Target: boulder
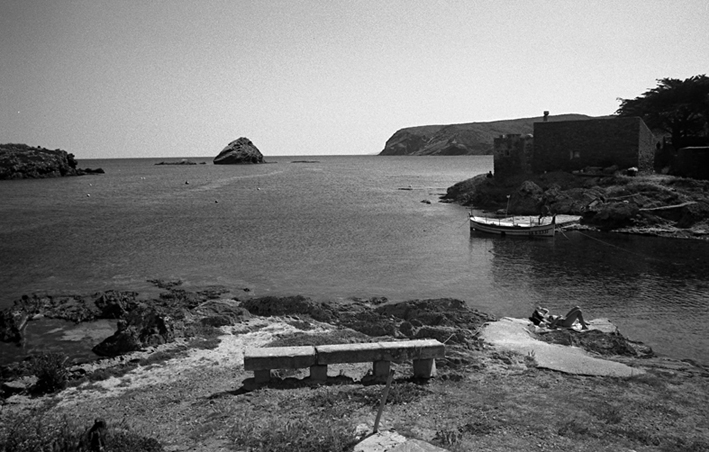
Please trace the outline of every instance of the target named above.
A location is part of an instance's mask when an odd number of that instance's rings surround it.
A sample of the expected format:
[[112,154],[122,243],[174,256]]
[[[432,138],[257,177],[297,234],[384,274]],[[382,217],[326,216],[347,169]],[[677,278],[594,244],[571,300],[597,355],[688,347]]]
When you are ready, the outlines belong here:
[[20,342],[23,337],[23,331],[31,314],[16,305],[1,312],[0,313],[0,341],[5,342]]
[[232,325],[253,317],[248,310],[240,306],[238,302],[231,300],[210,300],[200,305],[194,310],[194,314],[204,317],[199,321],[203,324],[218,326]]
[[546,190],[542,197],[542,202],[548,206],[554,214],[582,215],[589,207],[605,200],[603,189],[597,188],[573,188],[563,191],[556,185]]
[[242,137],[230,143],[220,152],[218,156],[214,158],[214,164],[251,164],[264,163],[264,159],[262,154],[248,138]]
[[119,320],[117,332],[92,348],[95,354],[102,356],[115,356],[170,342],[176,337],[182,336],[183,325],[171,316],[152,307],[142,306],[128,313],[123,319]]
[[510,197],[508,210],[516,214],[525,215],[532,215],[539,214],[542,201],[543,189],[535,183],[531,181],[524,181],[520,186]]
[[631,226],[634,222],[640,211],[639,207],[635,203],[627,202],[615,202],[603,204],[595,211],[591,210],[584,213],[582,221],[583,224],[591,225],[605,231]]
[[314,319],[319,321],[330,322],[337,317],[337,313],[332,306],[322,302],[316,302],[306,297],[297,295],[288,297],[279,297],[269,296],[247,300],[242,303],[242,307],[249,311],[252,314],[262,316],[308,315]]

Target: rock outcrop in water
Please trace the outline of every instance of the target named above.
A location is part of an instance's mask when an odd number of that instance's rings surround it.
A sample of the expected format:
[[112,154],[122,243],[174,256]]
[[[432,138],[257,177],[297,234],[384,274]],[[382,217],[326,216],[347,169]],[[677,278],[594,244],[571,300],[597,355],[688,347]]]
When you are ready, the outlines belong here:
[[52,178],[51,177],[73,176],[104,173],[103,169],[83,169],[77,168],[77,162],[72,154],[60,149],[52,150],[40,147],[32,147],[25,144],[0,144],[0,179]]
[[264,158],[262,154],[254,144],[247,138],[242,137],[230,143],[220,152],[218,156],[214,158],[214,164],[253,164],[264,163]]

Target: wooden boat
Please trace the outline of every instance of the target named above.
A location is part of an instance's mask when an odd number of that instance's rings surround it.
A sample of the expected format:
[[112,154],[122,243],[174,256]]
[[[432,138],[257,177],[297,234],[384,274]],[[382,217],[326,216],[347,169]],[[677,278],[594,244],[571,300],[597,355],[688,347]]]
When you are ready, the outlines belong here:
[[472,230],[506,236],[527,236],[554,237],[556,226],[556,218],[553,216],[550,222],[545,222],[546,217],[539,221],[535,218],[529,217],[492,218],[470,215],[470,226]]

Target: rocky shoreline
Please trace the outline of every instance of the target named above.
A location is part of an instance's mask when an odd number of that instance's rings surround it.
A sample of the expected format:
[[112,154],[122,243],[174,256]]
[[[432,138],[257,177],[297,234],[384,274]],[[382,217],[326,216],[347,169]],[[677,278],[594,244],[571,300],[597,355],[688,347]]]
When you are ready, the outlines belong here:
[[575,174],[560,172],[512,177],[504,180],[488,175],[479,175],[448,188],[441,200],[503,214],[515,215],[564,214],[582,216],[579,227],[597,230],[678,238],[688,238],[709,240],[709,182],[665,175],[626,175],[613,168],[591,170]]
[[[467,307],[464,301],[452,299],[413,300],[393,303],[384,298],[351,299],[334,303],[317,302],[303,296],[279,297],[252,297],[246,289],[230,290],[224,287],[211,287],[194,293],[180,288],[181,281],[150,280],[163,290],[156,299],[132,291],[108,291],[87,295],[62,295],[32,294],[15,301],[13,306],[0,312],[0,341],[17,343],[23,340],[23,331],[28,323],[41,318],[58,319],[79,323],[105,319],[117,319],[117,329],[113,335],[96,344],[93,349],[98,361],[117,362],[115,358],[169,344],[210,335],[215,328],[233,325],[257,317],[306,316],[312,320],[351,330],[366,341],[370,338],[388,337],[396,339],[435,339],[448,344],[475,344],[475,338],[483,324],[496,320],[493,316]],[[621,336],[604,334],[586,348],[606,355],[653,356],[650,348]],[[29,359],[0,367],[0,383],[29,376]],[[240,291],[243,295],[233,296]]]
[[[350,450],[371,432],[382,389],[362,383],[372,363],[331,366],[326,384],[313,386],[300,371],[275,373],[268,388],[254,386],[252,376],[242,368],[245,347],[308,345],[432,338],[446,344],[446,357],[437,361],[438,377],[423,385],[409,379],[410,365],[393,363],[396,376],[380,428],[450,450],[512,450],[509,442],[532,441],[543,450],[611,450],[597,445],[626,443],[628,450],[654,444],[670,447],[685,444],[687,448],[674,450],[699,450],[709,443],[709,433],[696,430],[706,412],[709,369],[687,362],[655,357],[649,347],[626,338],[616,331],[584,333],[568,330],[535,335],[535,340],[578,347],[600,357],[644,370],[629,379],[562,374],[538,368],[533,354],[519,355],[491,345],[482,339],[481,330],[498,320],[455,299],[413,300],[393,303],[385,298],[353,299],[324,303],[304,297],[254,297],[247,288],[210,287],[196,292],[183,289],[180,281],[152,280],[162,290],[158,296],[112,291],[85,296],[25,296],[3,314],[4,338],[11,338],[20,325],[42,316],[85,322],[98,318],[118,318],[117,332],[95,347],[104,356],[93,362],[65,363],[63,384],[53,388],[41,387],[42,376],[32,375],[36,358],[2,367],[3,392],[0,402],[0,448],[16,437],[41,449],[57,443],[81,442],[100,418],[110,450],[182,451],[257,450],[268,443],[270,450]],[[569,421],[578,410],[601,410],[600,420]],[[673,415],[661,421],[655,420],[656,409],[674,413],[682,407],[682,430]],[[619,402],[619,408],[610,408],[597,402],[606,400]],[[548,407],[544,401],[548,391],[558,396]],[[603,420],[612,414],[617,421],[614,425]],[[653,422],[651,431],[638,423]],[[652,401],[654,409],[642,408]]]

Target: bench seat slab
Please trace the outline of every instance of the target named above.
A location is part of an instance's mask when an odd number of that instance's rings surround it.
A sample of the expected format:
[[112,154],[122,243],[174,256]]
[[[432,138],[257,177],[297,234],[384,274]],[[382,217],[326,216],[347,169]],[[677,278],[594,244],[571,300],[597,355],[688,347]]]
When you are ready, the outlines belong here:
[[297,347],[250,348],[246,350],[244,357],[244,369],[248,371],[294,368],[306,368],[316,364],[316,354],[315,347],[311,346],[301,346]]
[[441,358],[445,356],[445,345],[436,340],[414,340],[410,341],[369,343],[326,345],[317,346],[317,363],[323,365],[327,364],[344,363],[386,361],[402,362],[417,359],[428,359]]

